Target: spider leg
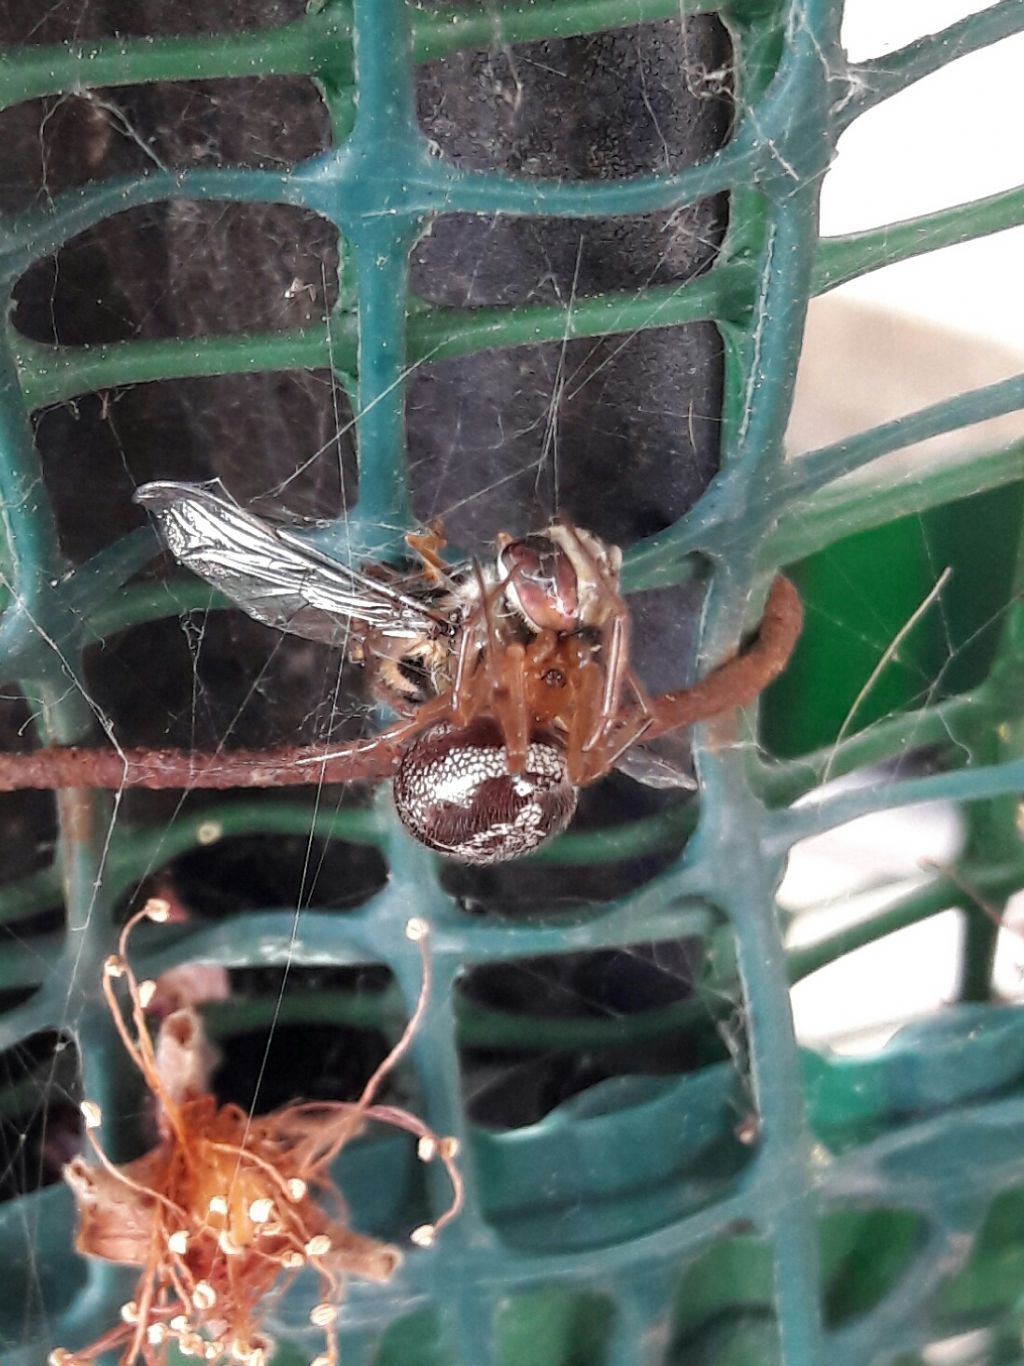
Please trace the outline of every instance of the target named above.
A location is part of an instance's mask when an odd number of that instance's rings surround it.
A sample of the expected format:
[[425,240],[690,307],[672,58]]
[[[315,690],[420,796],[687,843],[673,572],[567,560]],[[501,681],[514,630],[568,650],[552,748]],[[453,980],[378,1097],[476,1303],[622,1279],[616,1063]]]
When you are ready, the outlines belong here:
[[478,661],[479,651],[476,626],[473,613],[463,627],[458,644],[455,673],[450,694],[450,704],[453,722],[461,727],[469,722],[473,695],[471,687],[474,677],[474,667]]
[[492,684],[489,667],[490,655],[489,646],[493,636],[494,625],[491,613],[491,603],[494,597],[505,589],[506,579],[490,590],[486,587],[478,564],[474,563],[473,568],[480,598],[462,625],[456,651],[456,666],[452,686],[447,698],[452,721],[458,726],[464,726],[486,709]]
[[428,724],[443,718],[447,707],[447,693],[441,708],[435,698],[421,705],[413,717],[404,718],[374,737],[345,743],[339,748],[288,745],[269,750],[198,753],[182,750],[49,748],[26,753],[0,755],[0,791],[61,788],[102,789],[142,788],[160,790],[271,788],[383,780],[393,776],[401,761],[404,745]]
[[604,673],[604,685],[600,708],[593,725],[583,744],[583,749],[588,752],[599,748],[603,737],[614,724],[619,713],[629,656],[630,614],[616,583],[569,519],[563,515],[558,520],[572,537],[578,552],[589,568],[599,602],[600,640],[599,655]]
[[653,702],[643,684],[631,666],[625,664],[623,671],[623,682],[633,693],[636,705],[635,710],[608,725],[603,732],[601,745],[590,752],[593,761],[589,768],[588,782],[593,781],[611,771],[625,752],[645,736],[653,724]]
[[480,592],[479,610],[485,627],[485,642],[482,649],[482,663],[488,687],[490,711],[501,730],[508,754],[509,771],[513,774],[521,772],[526,762],[531,729],[525,689],[525,647],[519,642],[504,643],[494,612],[494,606],[504,592],[509,582],[508,575],[488,591],[478,565],[474,568]]
[[611,771],[628,749],[645,737],[652,724],[653,718],[648,714],[640,714],[634,718],[621,730],[606,737],[606,749],[600,756],[600,763],[587,781],[593,781]]
[[500,659],[494,664],[494,674],[500,680],[492,690],[492,706],[494,717],[502,731],[508,755],[508,769],[513,774],[521,772],[525,764],[529,744],[530,718],[525,697],[525,647],[517,642],[501,647]]
[[644,716],[651,716],[653,709],[653,701],[645,686],[631,666],[627,665],[624,671],[624,680],[632,692],[638,707]]
[[[609,773],[624,753],[646,735],[654,721],[645,697],[640,699],[636,710],[605,725],[596,745],[583,745],[578,734],[570,736],[567,752],[567,763],[570,780],[578,786],[589,785]],[[585,701],[578,705],[581,717],[585,718],[596,709]]]
[[[351,742],[339,750],[297,752],[291,767],[306,776],[290,778],[296,785],[316,782],[327,783],[386,779],[392,777],[397,769],[406,745],[424,729],[447,716],[450,709],[450,695],[446,692],[419,705],[411,716],[403,718],[368,740]],[[286,779],[278,778],[276,785],[283,785]]]
[[757,639],[748,649],[724,663],[692,687],[654,699],[650,704],[652,716],[647,735],[650,739],[750,704],[783,670],[788,662],[801,630],[803,615],[799,594],[793,584],[780,573],[774,581],[767,600]]
[[603,734],[607,724],[603,708],[604,674],[592,658],[578,659],[567,672],[571,691],[569,699],[569,723],[566,744],[566,760],[570,782],[579,786],[594,780],[600,774],[591,772],[596,756],[588,742],[594,733]]
[[620,708],[622,691],[628,667],[628,652],[629,620],[628,611],[616,593],[610,623],[602,632],[602,642],[600,651],[604,680],[600,709],[593,728],[583,745],[584,750],[593,750],[599,745],[603,736],[614,723]]

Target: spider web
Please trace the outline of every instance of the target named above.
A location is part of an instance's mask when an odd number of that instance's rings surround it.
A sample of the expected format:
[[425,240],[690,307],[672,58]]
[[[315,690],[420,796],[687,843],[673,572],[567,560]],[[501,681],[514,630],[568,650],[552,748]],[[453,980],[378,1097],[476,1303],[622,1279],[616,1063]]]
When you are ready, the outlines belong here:
[[[386,382],[361,412],[364,463],[357,470],[354,306],[367,289],[354,247],[317,213],[288,204],[174,198],[115,212],[27,266],[15,285],[13,327],[24,356],[40,466],[24,496],[50,499],[62,552],[87,580],[111,545],[143,545],[130,490],[148,478],[219,478],[243,505],[322,529],[321,543],[358,561],[436,516],[459,549],[483,554],[498,531],[522,534],[561,510],[610,541],[634,547],[636,658],[651,689],[678,687],[737,638],[746,584],[776,564],[794,565],[808,611],[807,637],[788,677],[722,753],[700,739],[704,847],[739,772],[776,808],[811,790],[792,828],[801,832],[905,800],[903,784],[956,769],[965,749],[982,770],[1019,752],[969,728],[963,704],[991,672],[1020,586],[1010,538],[1019,533],[1019,486],[965,502],[976,488],[1011,482],[994,457],[1014,434],[995,433],[969,483],[961,435],[950,437],[939,469],[956,496],[936,497],[932,451],[882,457],[857,478],[780,502],[778,524],[756,542],[741,517],[734,569],[715,561],[724,595],[706,602],[705,562],[643,552],[699,503],[726,449],[742,450],[759,418],[738,394],[741,375],[781,361],[764,320],[708,310],[669,326],[715,263],[728,223],[757,235],[758,213],[743,185],[685,208],[602,219],[477,209],[439,214],[409,246],[411,288],[432,309],[502,311],[501,349],[476,351],[445,339],[465,315],[435,317],[392,382],[404,393],[409,508],[391,496],[402,417]],[[100,832],[63,909],[52,865],[58,826],[48,797],[3,797],[10,1048],[3,1056],[9,1248],[31,1248],[24,1312],[6,1344],[38,1355],[75,1316],[87,1271],[47,1243],[39,1199],[75,1147],[82,1072],[130,1147],[145,1143],[146,1105],[94,1010],[99,968],[83,946],[59,1003],[34,993],[67,935],[88,947],[98,913],[116,920],[153,891],[173,899],[181,940],[142,950],[153,972],[184,959],[220,968],[207,1014],[225,1055],[217,1094],[262,1111],[303,1096],[351,1098],[410,1008],[410,964],[389,951],[397,917],[421,905],[461,947],[440,970],[435,1024],[391,1098],[473,1139],[473,1164],[512,1162],[505,1136],[523,1130],[559,1195],[531,1221],[514,1169],[453,1238],[485,1237],[495,1259],[608,1248],[717,1207],[747,1221],[740,1235],[707,1221],[739,1261],[772,1257],[786,1289],[763,1297],[735,1330],[693,1312],[706,1233],[656,1275],[666,1362],[698,1349],[723,1362],[753,1341],[765,1360],[822,1361],[808,1300],[807,1212],[787,1230],[735,1197],[783,1126],[800,1139],[795,1058],[762,1041],[784,1025],[751,941],[737,942],[732,867],[686,879],[697,804],[615,776],[585,794],[574,833],[548,858],[504,869],[432,871],[396,834],[385,795],[352,788],[254,800],[124,792],[90,806]],[[754,72],[737,84],[730,33],[711,15],[532,43],[508,40],[509,15],[489,4],[487,41],[418,68],[417,117],[442,164],[571,184],[677,172],[711,156],[747,118],[798,192],[822,171],[794,164],[763,109]],[[85,649],[81,668],[64,644],[75,632],[37,622],[68,665],[3,706],[5,748],[77,737],[87,718],[115,744],[219,749],[348,738],[375,725],[360,674],[336,654],[219,609],[164,561],[147,562],[149,541],[120,607],[69,608]],[[115,86],[14,104],[5,115],[17,175],[2,189],[6,212],[52,208],[84,181],[229,165],[270,172],[301,165],[347,134],[351,113],[302,75]],[[902,833],[898,859],[881,864],[887,825],[844,877],[842,843],[801,895],[799,857],[781,894],[790,958],[772,945],[770,884],[749,903],[782,990],[786,971],[834,990],[821,966],[883,933],[953,909],[960,939],[935,941],[947,978],[924,1004],[896,991],[895,1014],[833,1012],[802,1029],[816,1043],[903,1023],[951,997],[974,999],[995,932],[977,901],[1002,914],[1014,875],[988,886],[988,869],[1018,856],[1010,780],[985,805],[960,805],[940,780],[920,792],[948,798],[951,832],[935,843],[924,818]],[[418,1220],[429,1190],[387,1202],[410,1158],[402,1146],[367,1142],[346,1182],[354,1227],[401,1238]],[[63,2],[25,22],[12,5],[7,38],[34,44],[167,32],[149,8]],[[125,341],[150,344],[155,383],[50,384],[25,338],[58,359]],[[422,1280],[415,1268],[389,1300],[353,1291],[349,1347],[422,1362],[425,1338],[403,1349],[398,1330]],[[681,1136],[658,1176],[659,1211],[621,1195],[639,1175],[606,1156],[610,1139],[652,1130]],[[643,1298],[616,1286],[620,1325],[587,1360],[633,1361]],[[632,324],[595,337],[586,311],[611,292],[648,300]],[[592,1184],[569,1182],[558,1127],[576,1132],[595,1165]],[[300,21],[300,7],[252,5],[229,19],[245,30]],[[928,1317],[929,1265],[919,1264],[920,1293],[907,1349],[944,1335]],[[229,24],[206,6],[175,6],[174,32],[203,34]],[[967,846],[961,885],[939,906],[927,861],[950,863]],[[530,1277],[514,1284],[536,1347],[546,1312]],[[594,1285],[576,1277],[549,1315],[571,1324]],[[894,412],[862,406],[850,433],[939,400],[933,393]],[[226,342],[194,368],[160,345]],[[846,1003],[876,989],[877,959],[842,985]],[[776,868],[765,852],[736,876],[745,896]],[[14,602],[35,601],[15,552],[6,572]],[[618,1224],[597,1207],[601,1181],[620,1197]],[[1004,375],[978,379],[951,365],[948,395]],[[855,1295],[825,1317],[838,1328],[862,1306]],[[813,1108],[816,1141],[843,1143]],[[814,789],[857,768],[856,787]],[[828,447],[848,433],[828,430],[805,444]],[[53,1283],[56,1266],[73,1267],[60,1298]],[[968,1223],[976,1230],[989,1203],[984,1190]],[[450,1323],[435,1359],[453,1361]],[[531,340],[542,308],[559,319]],[[323,922],[348,915],[350,938]],[[62,827],[85,807],[70,795]]]

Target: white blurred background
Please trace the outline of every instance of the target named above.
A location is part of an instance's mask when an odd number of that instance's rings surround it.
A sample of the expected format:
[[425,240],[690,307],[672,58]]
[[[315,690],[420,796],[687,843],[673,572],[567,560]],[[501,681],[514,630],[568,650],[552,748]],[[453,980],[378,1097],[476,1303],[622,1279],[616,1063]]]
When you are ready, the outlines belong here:
[[[880,270],[812,302],[789,441],[795,455],[975,387],[1024,371],[1024,226]],[[835,236],[909,218],[1024,184],[1024,38],[1023,34],[953,63],[858,119],[843,137],[822,191],[822,233]],[[922,864],[949,862],[960,848],[960,823],[955,809],[940,804],[868,817],[795,849],[781,897],[784,906],[801,911],[792,928],[791,943],[806,943],[875,912],[928,877]],[[803,1041],[848,1052],[876,1049],[902,1024],[939,1009],[954,991],[962,923],[960,913],[952,911],[847,956],[799,984],[792,993],[798,1033]],[[843,39],[853,61],[880,55],[986,6],[970,0],[847,0]],[[1024,438],[1024,414],[1014,414],[899,454],[899,462],[930,460],[944,451],[991,448]],[[1008,921],[1019,929],[1001,934],[997,984],[1008,999],[1024,996],[1024,895],[1011,905]]]

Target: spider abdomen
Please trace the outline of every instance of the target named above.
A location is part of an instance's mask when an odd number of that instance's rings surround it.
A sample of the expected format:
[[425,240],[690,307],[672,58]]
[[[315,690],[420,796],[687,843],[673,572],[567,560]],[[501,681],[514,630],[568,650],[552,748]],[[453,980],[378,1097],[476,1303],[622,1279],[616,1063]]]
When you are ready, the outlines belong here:
[[455,860],[472,864],[498,863],[523,855],[565,828],[576,809],[577,791],[568,778],[563,747],[548,736],[537,736],[531,741],[521,773],[509,773],[509,756],[498,724],[486,716],[461,729],[442,723],[426,731],[406,752],[394,781],[394,798],[401,821],[420,843]]

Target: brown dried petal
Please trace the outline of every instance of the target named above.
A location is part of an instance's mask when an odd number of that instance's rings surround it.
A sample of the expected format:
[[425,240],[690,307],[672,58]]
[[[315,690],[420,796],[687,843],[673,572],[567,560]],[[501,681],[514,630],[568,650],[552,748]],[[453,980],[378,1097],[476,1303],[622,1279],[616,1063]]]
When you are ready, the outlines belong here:
[[227,970],[219,965],[187,963],[168,970],[157,979],[155,992],[147,1007],[147,1016],[160,1021],[179,1009],[210,1002],[226,1001],[230,999],[230,982]]
[[[150,1254],[157,1215],[156,1202],[104,1168],[88,1166],[83,1159],[77,1158],[63,1168],[63,1177],[72,1190],[78,1212],[79,1222],[76,1248],[81,1253],[119,1264],[143,1266]],[[139,1185],[158,1186],[167,1160],[162,1150],[152,1152],[120,1169],[129,1180]]]
[[390,1280],[403,1260],[401,1251],[395,1246],[334,1225],[330,1231],[332,1249],[329,1259],[341,1274],[378,1283],[384,1283]]
[[167,1097],[173,1104],[182,1105],[209,1092],[211,1076],[219,1060],[217,1050],[206,1038],[201,1019],[193,1008],[187,1007],[173,1012],[161,1023],[156,1042],[157,1069]]

